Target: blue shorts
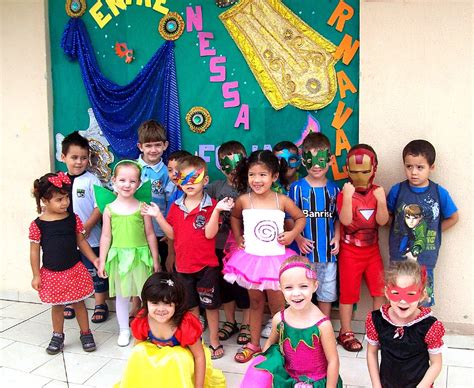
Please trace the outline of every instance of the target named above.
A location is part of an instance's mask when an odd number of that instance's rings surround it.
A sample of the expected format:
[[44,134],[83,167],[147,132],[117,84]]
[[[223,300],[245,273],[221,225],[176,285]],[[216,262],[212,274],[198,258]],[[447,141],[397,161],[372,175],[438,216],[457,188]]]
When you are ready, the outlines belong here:
[[318,288],[316,291],[317,301],[322,302],[333,302],[337,300],[337,262],[322,263],[316,262],[314,264],[317,272],[318,284]]
[[[92,263],[87,259],[88,258],[81,253],[80,252],[80,256],[83,263],[92,277],[94,288],[95,293],[103,293],[109,291],[108,278],[104,279],[99,277],[96,269]],[[99,247],[92,247],[92,249],[97,256],[99,256]]]

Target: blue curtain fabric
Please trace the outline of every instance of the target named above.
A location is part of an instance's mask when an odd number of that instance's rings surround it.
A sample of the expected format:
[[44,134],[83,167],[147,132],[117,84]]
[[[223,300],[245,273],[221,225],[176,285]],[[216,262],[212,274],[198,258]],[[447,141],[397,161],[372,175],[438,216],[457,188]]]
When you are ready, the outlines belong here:
[[61,45],[65,54],[73,61],[78,60],[81,68],[82,78],[93,110],[98,123],[116,155],[122,158],[138,158],[139,151],[136,146],[137,140],[137,129],[142,122],[150,119],[154,119],[163,124],[167,130],[168,140],[170,144],[166,154],[181,149],[181,138],[179,104],[174,51],[174,42],[166,41],[157,51],[132,82],[124,86],[119,85],[106,78],[100,71],[91,42],[84,23],[80,18],[71,18],[66,25],[62,38]]

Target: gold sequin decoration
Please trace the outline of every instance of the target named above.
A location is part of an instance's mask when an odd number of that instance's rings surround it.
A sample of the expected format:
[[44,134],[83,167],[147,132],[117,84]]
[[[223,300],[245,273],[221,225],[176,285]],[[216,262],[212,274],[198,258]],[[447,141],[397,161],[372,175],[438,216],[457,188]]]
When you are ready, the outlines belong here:
[[332,54],[337,50],[335,45],[312,28],[299,18],[279,0],[243,0],[219,16],[224,25],[239,48],[268,100],[274,109],[280,109],[289,104],[304,110],[316,110],[325,107],[334,99],[337,89],[335,66],[336,62]]
[[168,12],[160,21],[159,25],[158,30],[161,36],[166,40],[172,41],[177,40],[181,36],[184,31],[185,23],[182,17],[178,13],[174,12]]
[[212,122],[212,118],[209,112],[205,107],[197,106],[190,109],[186,116],[186,122],[188,123],[190,130],[196,133],[202,133],[206,131],[210,126]]
[[88,170],[99,178],[103,182],[109,182],[111,178],[112,173],[111,168],[107,165],[113,162],[113,156],[106,146],[99,141],[95,139],[89,138],[89,144],[91,151],[91,162]]
[[65,7],[66,12],[69,17],[76,18],[81,17],[85,12],[87,8],[86,0],[66,0]]

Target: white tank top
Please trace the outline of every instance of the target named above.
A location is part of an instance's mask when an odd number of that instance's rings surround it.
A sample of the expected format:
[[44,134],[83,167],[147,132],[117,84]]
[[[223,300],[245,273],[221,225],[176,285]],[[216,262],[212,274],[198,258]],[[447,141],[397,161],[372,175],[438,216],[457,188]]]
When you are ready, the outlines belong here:
[[261,256],[266,256],[281,255],[285,253],[285,246],[280,244],[277,239],[278,235],[284,231],[284,225],[285,213],[279,209],[278,195],[275,192],[276,198],[277,209],[271,209],[261,208],[257,209],[253,208],[251,197],[249,192],[250,203],[252,207],[242,211],[244,226],[245,252],[251,254]]

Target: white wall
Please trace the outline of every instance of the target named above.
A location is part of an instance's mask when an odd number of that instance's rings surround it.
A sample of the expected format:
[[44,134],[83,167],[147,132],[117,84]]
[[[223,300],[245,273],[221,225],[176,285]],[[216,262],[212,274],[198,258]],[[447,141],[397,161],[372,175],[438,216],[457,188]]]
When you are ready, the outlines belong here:
[[[361,15],[360,141],[373,145],[380,159],[377,182],[386,188],[403,179],[401,150],[408,141],[417,138],[426,138],[434,144],[438,153],[433,179],[448,188],[459,208],[460,222],[443,235],[443,244],[436,274],[436,315],[454,329],[472,333],[474,329],[473,293],[470,285],[474,275],[473,232],[473,206],[470,197],[473,187],[473,120],[472,1],[377,1],[361,0]],[[52,168],[52,145],[50,84],[46,6],[43,0],[0,0],[0,37],[3,54],[0,60],[1,102],[0,128],[2,172],[0,198],[3,210],[0,237],[1,246],[0,297],[15,300],[39,300],[30,287],[29,246],[27,238],[27,227],[35,215],[35,205],[30,193],[33,179]],[[356,316],[362,320],[369,307],[367,301],[361,304]],[[381,232],[381,247],[387,247],[387,229]],[[383,248],[385,259],[387,249]]]

